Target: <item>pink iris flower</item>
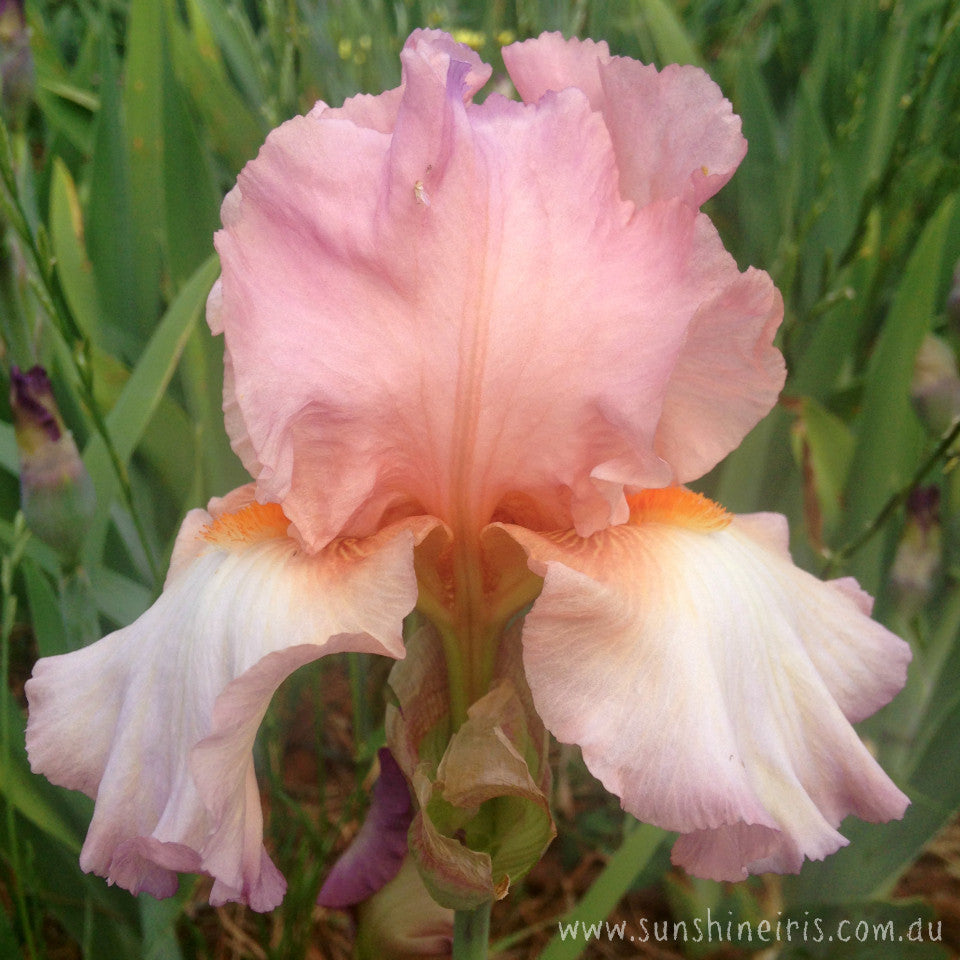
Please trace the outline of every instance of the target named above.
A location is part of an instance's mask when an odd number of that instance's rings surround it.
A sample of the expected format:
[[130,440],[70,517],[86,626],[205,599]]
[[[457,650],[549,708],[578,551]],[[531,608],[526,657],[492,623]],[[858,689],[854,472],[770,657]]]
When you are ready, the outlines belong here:
[[226,339],[226,429],[253,482],[185,518],[162,595],[135,623],[80,651],[39,661],[29,684],[28,749],[34,770],[97,799],[80,864],[130,890],[171,895],[178,870],[213,875],[212,903],[238,899],[261,911],[279,904],[286,884],[263,847],[262,813],[251,750],[273,691],[299,665],[341,650],[403,658],[402,623],[415,607],[437,627],[447,657],[455,718],[484,693],[504,626],[523,610],[523,666],[536,709],[555,738],[580,745],[588,768],[640,819],[680,833],[672,859],[694,874],[732,881],[760,871],[794,872],[846,844],[837,827],[847,814],[878,822],[902,816],[907,803],[850,726],[887,703],[905,682],[908,646],[870,618],[870,600],[851,579],[823,583],[791,563],[782,516],[737,516],[685,488],[730,452],[776,401],[786,373],[773,341],[783,304],[767,273],[738,269],[700,205],[728,181],[747,150],[739,119],[706,73],[690,67],[656,68],[609,55],[606,44],[547,35],[503,49],[504,60],[522,103],[494,94],[473,102],[492,72],[474,52],[436,31],[416,31],[403,47],[401,86],[290,120],[272,133],[224,202],[217,244],[223,271],[207,303],[210,327]]

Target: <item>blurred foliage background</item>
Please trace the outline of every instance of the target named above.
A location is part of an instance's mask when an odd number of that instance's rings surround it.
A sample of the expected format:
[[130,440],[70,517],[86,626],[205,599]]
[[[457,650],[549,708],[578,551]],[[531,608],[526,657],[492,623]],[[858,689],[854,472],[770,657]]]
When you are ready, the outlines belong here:
[[[0,144],[0,321],[6,396],[11,366],[44,365],[93,483],[97,500],[60,518],[75,534],[69,548],[44,543],[21,513],[20,466],[10,406],[0,399],[0,650],[0,956],[107,960],[337,957],[349,955],[350,921],[313,906],[327,861],[362,816],[369,765],[382,735],[382,703],[371,682],[380,667],[359,657],[310,668],[288,682],[268,716],[259,750],[269,840],[291,885],[285,904],[271,917],[207,907],[205,881],[186,878],[177,897],[162,903],[113,889],[76,866],[93,803],[30,774],[25,754],[23,684],[36,657],[76,648],[137,617],[159,591],[176,527],[185,511],[245,481],[222,430],[220,347],[202,323],[204,300],[218,269],[211,242],[222,197],[273,126],[322,99],[334,104],[359,90],[377,92],[399,82],[397,54],[407,33],[419,25],[448,29],[501,70],[500,46],[549,29],[609,41],[612,52],[656,63],[687,62],[708,69],[742,116],[750,150],[736,177],[707,208],[739,262],[769,270],[785,296],[787,316],[779,339],[791,373],[779,408],[700,486],[735,511],[774,510],[789,515],[797,561],[822,575],[854,575],[877,599],[876,614],[911,642],[916,655],[906,691],[861,730],[913,803],[902,823],[880,826],[846,822],[850,847],[794,877],[730,885],[691,880],[669,869],[669,835],[625,819],[569,751],[558,751],[558,839],[549,855],[555,874],[579,879],[563,885],[532,877],[495,913],[496,952],[505,957],[637,956],[637,946],[553,939],[559,917],[596,920],[632,901],[677,921],[719,912],[727,918],[935,918],[948,908],[929,884],[907,902],[902,877],[955,821],[960,803],[960,474],[956,468],[960,323],[960,4],[955,0],[461,0],[27,0],[0,0],[0,38],[4,131]],[[778,957],[947,956],[950,935],[938,944],[780,944]],[[766,946],[672,943],[656,955],[745,956]],[[960,855],[945,858],[936,883],[960,882]]]

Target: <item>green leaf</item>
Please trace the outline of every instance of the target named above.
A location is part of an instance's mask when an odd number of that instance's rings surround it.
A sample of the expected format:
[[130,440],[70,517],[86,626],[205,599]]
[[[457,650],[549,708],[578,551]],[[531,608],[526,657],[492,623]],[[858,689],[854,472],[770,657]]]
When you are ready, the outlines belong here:
[[164,223],[164,172],[163,161],[166,139],[163,108],[165,71],[165,18],[161,0],[130,0],[123,100],[125,123],[125,139],[130,171],[130,214],[133,232],[134,254],[134,272],[130,279],[142,329],[150,329],[160,302],[161,240]]
[[52,586],[35,561],[27,557],[22,562],[22,570],[24,577],[33,628],[37,644],[38,652],[41,657],[50,656],[67,652],[73,647],[68,643],[63,620],[60,614],[60,603]]
[[[960,584],[954,583],[935,598],[934,607],[938,616],[927,636],[914,642],[915,660],[911,665],[908,688],[912,685],[919,688],[922,696],[916,697],[906,710],[912,708],[913,716],[902,718],[899,729],[916,733],[911,739],[904,769],[912,775],[916,768],[929,753],[929,744],[950,720],[960,701],[960,692],[956,679],[960,674]],[[897,707],[901,694],[887,710]]]
[[13,426],[5,422],[0,422],[0,467],[15,477],[19,477],[20,472],[19,455]]
[[5,910],[0,907],[0,955],[12,958],[22,956],[21,948],[12,926]]
[[639,0],[637,6],[639,10],[638,21],[649,31],[659,56],[660,62],[664,64],[673,63],[701,65],[702,59],[693,44],[673,6],[669,5],[662,0]]
[[177,939],[176,925],[183,913],[183,903],[184,895],[182,891],[178,896],[164,900],[157,900],[151,897],[140,897],[137,902],[139,907],[143,932],[143,960],[182,960],[183,955]]
[[[107,426],[121,460],[127,462],[140,440],[172,377],[185,344],[202,313],[208,292],[219,272],[219,260],[213,254],[194,274],[171,305],[156,329],[118,400],[106,418]],[[99,489],[111,486],[108,479],[112,474],[106,450],[99,438],[94,438],[84,453],[84,460]]]
[[198,328],[187,344],[181,369],[181,380],[185,397],[185,406],[195,434],[197,468],[195,472],[196,490],[190,506],[206,502],[210,495],[219,494],[246,483],[249,478],[231,447],[224,426],[222,410],[223,382],[223,339],[211,337],[206,329]]
[[904,105],[901,101],[905,89],[908,72],[912,66],[908,51],[913,38],[914,26],[910,19],[911,4],[893,4],[885,36],[879,52],[879,68],[871,93],[871,108],[868,115],[870,123],[868,134],[863,140],[865,147],[858,172],[866,184],[878,179],[885,167],[897,128],[904,111]]
[[715,473],[716,483],[710,495],[734,512],[749,512],[759,509],[770,509],[775,503],[778,510],[793,518],[800,517],[802,485],[798,477],[789,443],[789,419],[786,409],[778,404],[747,436],[738,448],[724,460]]
[[[54,550],[32,535],[27,541],[24,551],[24,556],[35,560],[42,569],[53,575],[59,574],[60,565],[58,557]],[[9,548],[16,542],[16,529],[13,523],[0,519],[0,541]]]
[[[684,953],[691,958],[712,956],[717,945],[717,922],[723,919],[719,929],[722,935],[729,931],[728,943],[748,948],[754,942],[753,935],[765,917],[757,896],[757,888],[751,883],[727,883],[687,876],[678,872],[669,872],[664,878],[664,888],[675,925],[679,922],[682,926],[671,925],[674,941],[686,943]],[[645,931],[648,939],[656,941],[656,935],[641,929],[641,937]],[[709,926],[711,919],[715,925]]]
[[232,173],[238,172],[245,163],[255,156],[268,131],[258,114],[252,110],[229,82],[216,60],[206,53],[206,48],[200,48],[197,41],[175,18],[171,18],[170,29],[171,47],[176,74],[202,118],[204,131],[211,139],[214,149],[224,156]]
[[100,611],[116,624],[122,626],[133,622],[148,608],[154,598],[152,592],[141,584],[125,576],[100,565],[91,567],[89,575]]
[[777,955],[780,960],[874,960],[882,956],[894,956],[901,960],[944,960],[950,954],[942,942],[942,924],[935,919],[930,905],[919,901],[877,902],[859,902],[840,906],[824,901],[805,909],[777,914],[776,929],[780,935],[777,939]]
[[251,26],[238,6],[228,0],[196,0],[196,6],[202,13],[206,22],[219,43],[225,60],[231,72],[235,76],[247,102],[263,109],[267,103],[268,95],[262,62],[262,55],[257,45]]
[[68,82],[49,77],[42,81],[43,88],[50,93],[54,94],[63,100],[81,107],[89,114],[93,114],[98,111],[100,104],[99,98],[91,92]]
[[40,83],[37,89],[37,99],[46,120],[65,137],[71,145],[87,156],[93,151],[95,123],[90,109],[78,104],[76,99],[63,96],[62,89],[58,90],[56,86]]
[[59,279],[70,307],[82,331],[92,342],[97,342],[102,313],[92,266],[86,253],[82,209],[72,177],[63,161],[58,157],[54,159],[50,203],[50,228]]
[[[47,123],[85,156],[92,154],[95,117],[100,107],[99,98],[86,87],[80,85],[87,81],[82,66],[74,68],[69,75],[61,60],[56,45],[43,29],[33,29],[31,40],[31,49],[36,70],[36,98]],[[95,51],[97,46],[95,32],[91,30],[84,39],[84,46],[89,51]]]
[[[800,876],[784,880],[784,896],[786,904],[806,906],[826,900],[835,903],[844,903],[864,899],[874,899],[889,895],[897,881],[928,843],[955,816],[956,808],[942,799],[922,792],[915,786],[907,786],[911,804],[902,820],[884,824],[872,824],[851,818],[841,825],[841,832],[850,843],[822,862],[805,864]],[[948,778],[955,792],[957,777],[956,764],[952,763],[943,775]],[[951,747],[949,757],[953,757],[957,751]],[[941,792],[942,786],[935,786],[935,791]],[[955,726],[952,732],[955,741]]]
[[130,201],[130,182],[119,91],[119,73],[109,31],[104,29],[101,36],[101,105],[97,117],[86,223],[89,256],[94,266],[99,300],[105,312],[105,326],[120,338],[112,349],[130,353],[138,339],[135,332],[141,329],[143,320],[134,291],[136,284],[131,280],[136,276]]
[[[29,823],[21,823],[19,832],[22,845],[32,855],[24,871],[25,884],[43,908],[82,948],[86,960],[140,960],[143,956],[137,912],[137,900],[125,890],[108,884],[100,877],[82,873],[77,862],[77,853],[68,850]],[[56,788],[65,799],[88,799]],[[84,818],[89,820],[89,810]]]
[[[202,314],[208,292],[219,271],[219,260],[214,254],[202,265],[185,285],[157,327],[122,393],[105,420],[121,463],[127,463],[141,439],[174,373],[184,346]],[[84,452],[84,461],[98,494],[98,513],[93,525],[100,531],[96,538],[101,544],[106,529],[105,522],[118,489],[118,481],[111,465],[107,449],[98,435],[92,439]],[[90,544],[94,562],[99,555],[99,544]]]
[[[782,188],[781,131],[768,88],[764,82],[756,61],[746,52],[738,56],[736,76],[737,105],[743,116],[743,132],[749,143],[749,149],[741,167],[727,190],[736,192],[736,215],[742,226],[743,237],[735,238],[745,245],[744,256],[751,262],[769,263],[786,232],[790,206]],[[721,198],[725,200],[728,193],[722,191]],[[771,198],[780,198],[778,202],[771,202]]]
[[22,731],[16,735],[21,738],[18,746],[11,744],[13,749],[5,755],[0,751],[0,792],[11,805],[25,818],[34,824],[47,835],[55,839],[75,855],[79,854],[81,841],[71,816],[65,814],[65,804],[70,802],[62,791],[38,777],[30,771],[22,741],[23,717],[19,709],[10,698],[1,708],[8,711],[7,723],[8,729]]
[[[569,930],[573,924],[595,923],[609,916],[663,841],[668,835],[658,828],[645,824],[637,824],[626,836],[622,845],[611,857],[580,903],[558,921],[560,928]],[[564,937],[557,932],[540,955],[540,960],[573,960],[582,953],[586,945],[585,940],[575,935]]]
[[[955,255],[946,248],[945,239],[955,211],[956,194],[945,200],[926,226],[912,253],[870,362],[865,379],[862,410],[856,424],[857,441],[846,489],[846,521],[842,531],[843,540],[852,540],[879,512],[887,500],[906,482],[916,469],[924,439],[923,431],[912,410],[909,397],[913,359],[939,310],[937,282],[942,272],[943,258]],[[877,592],[883,546],[875,539],[854,558],[854,571],[867,591]]]
[[828,264],[836,260],[848,243],[857,223],[857,205],[848,185],[840,174],[832,135],[819,104],[819,92],[806,75],[800,87],[791,134],[789,177],[796,219],[796,239],[799,246],[797,308],[804,311],[820,301],[825,292],[824,279],[829,275]]
[[805,491],[805,510],[808,528],[812,541],[817,548],[822,547],[824,535],[828,538],[841,517],[843,505],[842,496],[854,449],[854,437],[844,422],[809,398],[796,402],[794,411],[797,417],[792,432],[795,457],[803,475]]
[[881,250],[882,220],[879,210],[875,209],[867,221],[858,252],[852,263],[835,278],[832,300],[819,309],[809,310],[804,320],[804,340],[795,349],[787,392],[811,396],[822,403],[834,396],[852,357],[856,355],[859,343],[876,319],[869,307],[868,296],[883,265]]
[[211,164],[201,145],[195,125],[186,108],[183,96],[169,63],[165,63],[163,74],[163,113],[165,136],[163,147],[164,248],[174,289],[178,288],[210,254],[213,234],[219,227],[220,194],[215,184]]
[[0,757],[0,790],[8,802],[23,816],[32,822],[45,833],[57,840],[78,856],[82,843],[75,830],[58,809],[55,796],[49,795],[52,789],[31,772],[27,764],[11,757]]
[[[186,489],[190,489],[196,453],[192,443],[185,443],[184,438],[192,436],[200,430],[192,410],[189,416],[169,394],[165,393],[161,397],[137,448],[143,459],[162,481],[163,488],[178,503],[183,503]],[[110,354],[95,350],[92,357],[96,398],[101,410],[108,411],[113,408],[129,381],[131,374],[124,364]],[[218,381],[222,384],[221,375],[210,378],[205,374],[198,382],[197,390],[209,385],[211,390]],[[220,434],[224,436],[222,416],[218,416]],[[197,329],[187,342],[192,344],[197,338]],[[216,489],[220,492],[229,488],[225,485]],[[214,340],[205,332],[205,341]],[[242,477],[233,486],[244,482]]]

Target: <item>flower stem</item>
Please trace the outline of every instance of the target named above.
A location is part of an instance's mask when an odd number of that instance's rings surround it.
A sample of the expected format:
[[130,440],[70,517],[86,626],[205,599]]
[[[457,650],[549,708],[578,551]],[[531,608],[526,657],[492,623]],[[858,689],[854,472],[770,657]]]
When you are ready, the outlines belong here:
[[488,953],[491,909],[493,901],[489,901],[474,910],[457,910],[454,915],[454,932],[452,960],[486,960]]
[[841,548],[830,555],[822,575],[830,576],[848,559],[867,543],[883,526],[889,517],[906,502],[912,490],[918,486],[942,458],[950,457],[950,449],[960,437],[960,418],[949,427],[930,455],[918,468],[908,482],[890,497],[876,516],[860,534]]

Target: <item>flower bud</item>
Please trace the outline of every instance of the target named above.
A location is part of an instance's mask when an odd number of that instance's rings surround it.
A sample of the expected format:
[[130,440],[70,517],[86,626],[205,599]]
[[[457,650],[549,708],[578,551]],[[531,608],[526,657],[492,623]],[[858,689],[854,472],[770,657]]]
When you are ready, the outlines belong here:
[[453,912],[437,904],[429,894],[413,859],[407,856],[396,876],[377,892],[358,906],[356,953],[358,960],[429,960],[433,958],[448,958],[452,956],[453,929]]
[[932,594],[935,580],[942,560],[942,534],[939,514],[940,492],[937,486],[919,487],[912,491],[907,501],[907,518],[891,571],[890,583],[900,609],[907,616],[913,616]]
[[318,904],[329,908],[353,910],[357,923],[356,955],[359,960],[415,960],[419,958],[450,957],[452,949],[453,914],[436,903],[428,892],[407,847],[407,832],[414,814],[408,787],[404,774],[388,749],[382,747],[378,754],[380,774],[373,789],[371,805],[362,827],[350,846],[333,867],[318,896]]
[[29,40],[29,30],[25,21],[23,0],[0,0],[0,80],[2,84],[2,99],[5,118],[10,126],[19,127],[33,98],[35,71]]
[[21,468],[21,507],[28,525],[34,534],[58,552],[67,564],[74,564],[78,558],[83,539],[95,508],[95,497],[92,482],[80,458],[72,434],[66,429],[56,404],[46,372],[38,365],[24,373],[14,366],[11,372],[11,403]]
[[954,326],[955,331],[960,329],[960,261],[958,261],[954,269],[952,277],[951,288],[948,294],[946,305],[947,314]]
[[318,904],[329,908],[343,909],[356,905],[374,894],[396,876],[407,854],[407,832],[414,814],[406,780],[395,759],[386,747],[378,751],[380,774],[373,789],[371,805],[362,827],[350,846],[333,867],[318,896]]
[[927,334],[915,359],[911,393],[911,397],[916,413],[927,429],[934,435],[942,435],[960,414],[960,377],[958,373],[956,358],[952,349],[943,339]]

